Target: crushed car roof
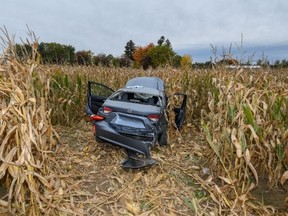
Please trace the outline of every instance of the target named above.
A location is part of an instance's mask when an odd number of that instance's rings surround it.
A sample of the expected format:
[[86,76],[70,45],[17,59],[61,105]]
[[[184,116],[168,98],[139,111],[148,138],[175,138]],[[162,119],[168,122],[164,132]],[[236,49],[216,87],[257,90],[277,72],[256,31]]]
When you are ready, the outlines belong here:
[[127,82],[124,88],[140,87],[144,87],[152,89],[155,89],[159,91],[164,91],[164,82],[160,79],[156,77],[137,77],[132,79]]
[[149,88],[141,86],[130,86],[123,88],[118,91],[122,91],[136,93],[144,93],[153,95],[157,96],[161,96],[161,91],[157,90],[158,89]]

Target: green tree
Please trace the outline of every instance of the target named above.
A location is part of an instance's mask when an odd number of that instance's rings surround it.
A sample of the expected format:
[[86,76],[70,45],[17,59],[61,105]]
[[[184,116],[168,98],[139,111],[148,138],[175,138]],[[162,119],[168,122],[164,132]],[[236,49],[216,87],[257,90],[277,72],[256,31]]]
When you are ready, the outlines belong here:
[[150,50],[148,51],[148,55],[151,59],[152,63],[152,67],[155,68],[159,66],[163,66],[169,64],[171,64],[173,57],[175,54],[175,53],[171,47],[166,45],[159,45],[154,47]]
[[133,51],[134,52],[136,48],[134,42],[131,40],[129,40],[126,45],[125,47],[125,51],[124,52],[127,57],[133,61],[134,61],[133,55]]
[[106,59],[107,63],[106,66],[109,67],[113,65],[113,60],[114,58],[112,54],[108,54],[110,55],[107,55]]
[[141,63],[142,66],[144,70],[146,70],[151,66],[153,66],[152,60],[150,56],[146,55],[147,56],[143,56],[140,63]]
[[145,70],[151,66],[155,68],[159,66],[163,66],[168,64],[172,66],[174,64],[179,66],[180,64],[180,57],[174,59],[175,53],[172,48],[170,41],[163,36],[161,36],[159,40],[157,42],[158,45],[156,46],[152,43],[148,44],[148,45],[143,47],[139,46],[135,47],[135,48],[132,54],[133,59],[134,63],[134,67],[139,68],[142,66]]
[[160,46],[164,45],[170,47],[172,50],[172,46],[170,41],[168,40],[170,39],[166,39],[166,41],[164,36],[161,36],[159,40],[157,42],[158,46]]
[[168,40],[170,39],[166,39],[165,44],[167,46],[171,48],[172,50],[172,46],[170,41]]
[[[113,65],[113,59],[114,59],[113,55],[109,54],[110,55],[106,55],[102,53],[100,54],[96,55],[98,56],[93,56],[93,64],[99,66],[109,67]],[[115,64],[117,63],[115,62],[114,62]]]
[[281,66],[286,68],[288,65],[288,61],[286,59],[282,59],[281,64]]
[[179,55],[174,55],[172,59],[172,66],[176,68],[179,68],[181,65],[181,61],[182,57]]
[[68,63],[72,64],[75,62],[76,58],[75,49],[73,46],[69,45],[64,45],[57,43],[45,43],[41,42],[38,47],[38,50],[41,56],[42,62],[45,63],[63,64]]
[[120,58],[116,57],[115,58],[113,57],[112,61],[112,65],[115,67],[120,67]]
[[120,65],[120,67],[130,67],[132,65],[133,61],[129,58],[128,57],[127,55],[122,55],[119,59],[120,63],[119,61]]
[[159,40],[157,42],[158,46],[162,46],[165,40],[165,37],[163,36],[161,36]]
[[30,59],[32,55],[32,49],[31,45],[27,44],[22,44],[24,45],[18,44],[16,44],[15,47],[16,54],[19,59],[21,60]]
[[92,59],[93,53],[89,50],[90,51],[81,50],[83,51],[79,51],[76,53],[77,61],[78,65],[91,65],[92,61]]

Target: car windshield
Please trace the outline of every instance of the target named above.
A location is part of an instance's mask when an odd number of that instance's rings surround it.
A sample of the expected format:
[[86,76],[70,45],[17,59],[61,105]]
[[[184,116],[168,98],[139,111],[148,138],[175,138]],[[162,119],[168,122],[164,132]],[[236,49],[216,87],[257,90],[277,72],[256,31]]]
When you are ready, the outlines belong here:
[[124,101],[124,102],[137,103],[149,105],[160,106],[162,105],[161,97],[155,95],[144,93],[134,92],[118,91],[112,95],[109,99],[111,100]]

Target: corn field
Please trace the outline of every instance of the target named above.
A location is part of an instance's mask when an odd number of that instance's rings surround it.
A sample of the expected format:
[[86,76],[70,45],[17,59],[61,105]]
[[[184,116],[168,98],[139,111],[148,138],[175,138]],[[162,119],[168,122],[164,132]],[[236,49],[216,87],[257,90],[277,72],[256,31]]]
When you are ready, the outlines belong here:
[[[155,70],[149,70],[70,66],[40,65],[35,55],[26,60],[19,60],[12,51],[0,58],[0,97],[1,101],[0,126],[0,182],[5,193],[0,198],[0,213],[10,215],[237,215],[259,215],[284,214],[288,204],[288,194],[281,196],[282,208],[266,204],[252,195],[263,181],[270,191],[288,191],[288,71],[264,69],[257,71],[239,69],[231,71],[221,67],[209,70],[204,70],[163,68]],[[170,125],[169,129],[170,145],[167,149],[156,148],[153,153],[160,163],[157,167],[142,171],[124,171],[114,166],[113,161],[123,158],[123,152],[112,147],[103,148],[94,141],[92,133],[82,129],[89,126],[85,116],[86,96],[86,82],[92,80],[104,84],[116,90],[124,85],[127,80],[139,76],[157,76],[165,82],[168,95],[184,91],[188,96],[185,125],[181,131],[174,131],[173,114],[174,101],[170,100]],[[95,189],[98,195],[94,197],[87,185],[93,184],[91,174],[100,181],[111,185],[107,190]],[[7,49],[13,47],[8,38]],[[103,175],[104,170],[110,170],[107,176]],[[79,170],[84,170],[91,175],[84,174]],[[80,143],[70,144],[77,139]],[[91,164],[96,165],[92,172]],[[73,153],[73,146],[78,152]],[[105,154],[105,161],[100,158]],[[70,140],[67,134],[71,134]]]

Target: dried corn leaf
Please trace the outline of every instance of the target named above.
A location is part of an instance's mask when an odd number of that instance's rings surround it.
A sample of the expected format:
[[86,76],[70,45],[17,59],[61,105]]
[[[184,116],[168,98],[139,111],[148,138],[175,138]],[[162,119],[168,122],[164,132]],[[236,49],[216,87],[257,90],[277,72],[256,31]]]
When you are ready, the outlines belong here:
[[280,181],[282,185],[285,183],[288,178],[288,171],[285,171],[283,175],[281,177]]

